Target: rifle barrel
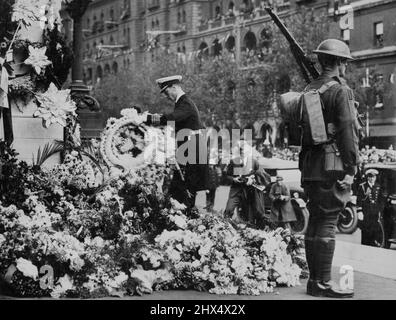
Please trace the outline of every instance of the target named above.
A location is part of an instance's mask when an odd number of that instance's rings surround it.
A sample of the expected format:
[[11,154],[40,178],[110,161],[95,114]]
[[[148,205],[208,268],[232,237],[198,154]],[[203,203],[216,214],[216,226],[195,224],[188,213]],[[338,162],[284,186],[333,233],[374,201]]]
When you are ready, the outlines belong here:
[[309,75],[314,79],[318,77],[319,73],[315,66],[314,62],[309,59],[306,54],[302,48],[292,35],[284,24],[279,18],[277,14],[272,11],[272,8],[266,6],[266,10],[272,19],[278,27],[289,43],[292,52],[294,57],[302,72],[305,79],[308,83],[310,82]]

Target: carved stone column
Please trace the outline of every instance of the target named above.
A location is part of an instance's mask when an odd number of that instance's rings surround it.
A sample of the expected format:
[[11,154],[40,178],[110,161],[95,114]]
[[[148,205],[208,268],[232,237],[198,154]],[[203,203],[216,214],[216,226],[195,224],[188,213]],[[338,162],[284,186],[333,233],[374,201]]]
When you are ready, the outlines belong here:
[[83,80],[83,31],[82,18],[89,4],[92,0],[72,0],[66,3],[66,10],[73,20],[73,46],[74,58],[72,66],[72,75],[71,94],[74,101],[76,101],[78,107],[77,111],[87,108],[92,111],[100,111],[100,106],[97,100],[89,94],[91,93]]

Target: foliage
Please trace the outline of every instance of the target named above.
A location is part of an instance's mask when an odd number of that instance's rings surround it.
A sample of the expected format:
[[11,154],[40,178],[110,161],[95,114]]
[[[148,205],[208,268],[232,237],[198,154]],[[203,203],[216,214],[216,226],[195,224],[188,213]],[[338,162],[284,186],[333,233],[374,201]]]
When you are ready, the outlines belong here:
[[[24,163],[16,161],[14,150],[1,143],[1,162],[6,189],[2,190],[0,205],[0,277],[9,294],[22,297],[38,297],[42,296],[91,298],[151,293],[154,289],[181,288],[193,288],[218,293],[258,294],[271,291],[275,285],[296,285],[301,271],[294,259],[300,255],[301,241],[279,229],[275,231],[254,230],[249,228],[236,228],[222,218],[209,215],[197,215],[187,211],[185,206],[163,194],[161,182],[168,173],[166,168],[159,166],[147,166],[137,171],[126,172],[109,180],[98,188],[97,171],[75,151],[66,156],[64,162],[48,170],[28,166]],[[47,278],[47,286],[43,287],[39,270],[50,265],[54,273],[53,281]]]
[[[271,50],[252,65],[248,57],[243,57],[239,67],[232,54],[224,50],[222,54],[216,57],[199,57],[195,60],[185,63],[174,54],[164,50],[156,57],[155,61],[143,66],[140,70],[129,71],[125,70],[115,76],[111,75],[102,79],[100,83],[96,86],[94,94],[107,112],[109,116],[118,116],[120,110],[133,105],[137,105],[152,112],[167,112],[172,110],[172,104],[159,94],[155,79],[173,74],[181,74],[183,78],[183,86],[201,111],[201,115],[208,120],[213,113],[220,119],[231,119],[236,111],[250,122],[256,120],[258,113],[266,114],[271,111],[274,89],[280,94],[290,89],[300,90],[306,85],[290,51],[288,43],[275,25],[271,23],[268,27],[271,35]],[[287,17],[285,21],[291,32],[304,49],[308,52],[317,46],[323,39],[328,30],[328,22],[326,12],[314,12],[302,7],[300,11]]]

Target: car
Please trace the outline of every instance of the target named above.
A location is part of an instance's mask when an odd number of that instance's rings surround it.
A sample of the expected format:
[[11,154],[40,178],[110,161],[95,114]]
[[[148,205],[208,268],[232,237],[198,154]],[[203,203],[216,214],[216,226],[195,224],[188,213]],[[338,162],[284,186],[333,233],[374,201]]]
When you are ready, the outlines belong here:
[[291,196],[291,202],[294,209],[297,220],[296,222],[291,223],[292,230],[298,234],[304,234],[308,226],[309,212],[306,205],[307,199],[304,191],[301,186],[301,174],[298,168],[298,162],[296,161],[285,160],[273,157],[273,158],[258,157],[258,161],[261,169],[264,169],[271,177],[271,184],[268,185],[265,190],[265,201],[266,211],[271,212],[271,201],[269,197],[269,192],[273,183],[276,181],[276,176],[280,175],[283,177],[283,181],[289,188]]

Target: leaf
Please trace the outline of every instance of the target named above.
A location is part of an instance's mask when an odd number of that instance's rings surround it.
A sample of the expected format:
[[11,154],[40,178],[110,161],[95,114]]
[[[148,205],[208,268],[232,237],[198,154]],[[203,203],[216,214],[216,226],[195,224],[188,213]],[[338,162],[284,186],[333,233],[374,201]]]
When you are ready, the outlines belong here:
[[34,163],[33,164],[38,166],[42,166],[45,161],[55,154],[64,150],[64,147],[56,142],[51,143],[49,142],[44,145],[43,149],[39,148],[37,152],[36,160],[32,162]]

